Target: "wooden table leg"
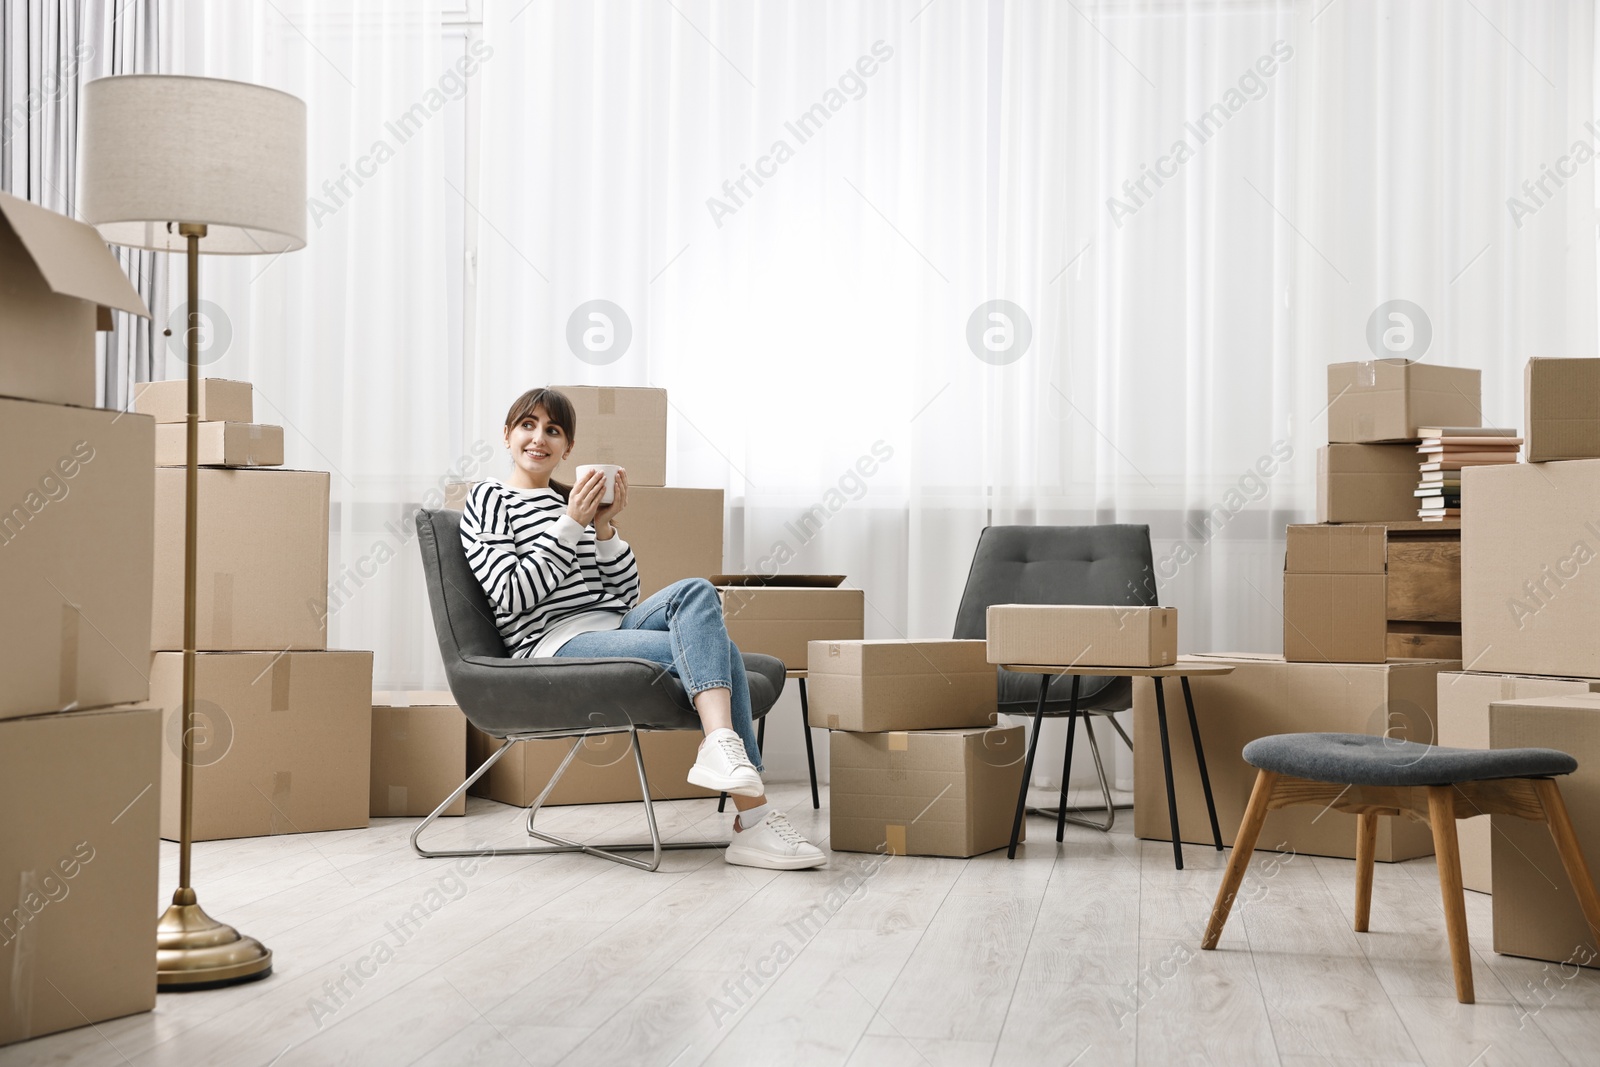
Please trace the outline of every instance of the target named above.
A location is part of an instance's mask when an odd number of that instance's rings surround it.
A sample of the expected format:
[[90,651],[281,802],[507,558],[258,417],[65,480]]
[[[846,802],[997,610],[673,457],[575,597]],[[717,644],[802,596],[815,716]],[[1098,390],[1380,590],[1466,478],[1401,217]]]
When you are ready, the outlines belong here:
[[1185,702],[1197,762],[1216,850],[1221,852],[1224,848],[1210,781],[1192,696],[1189,678],[1181,675],[1180,680]]
[[1028,789],[1033,767],[1048,687],[1051,676],[1047,674],[1042,674],[1034,721],[1024,767],[1008,850],[1008,859],[1014,859],[1025,814]]
[[1371,898],[1374,868],[1376,839],[1379,815],[1373,813],[1359,813],[1358,818],[1356,851],[1357,855],[1355,916],[1354,931],[1367,932],[1369,928]]
[[802,727],[805,741],[810,784],[814,810],[820,810],[818,786],[809,716],[807,692],[807,678],[801,677],[798,681],[802,715]]
[[1230,913],[1232,905],[1247,869],[1266,816],[1277,775],[1270,771],[1259,770],[1236,838],[1235,845],[1218,892],[1202,943],[1202,949],[1214,949]]
[[[1068,782],[1073,752],[1075,727],[1078,715],[1078,699],[1081,676],[1074,674],[1072,678],[1068,718],[1068,725],[1057,819],[1056,840],[1060,844],[1064,839],[1068,793]],[[1086,722],[1086,730],[1090,728]]]
[[1450,786],[1428,786],[1429,818],[1432,830],[1453,967],[1457,998],[1460,1003],[1475,1003],[1472,969],[1472,959],[1469,941],[1453,799],[1454,789]]
[[1175,787],[1172,768],[1166,711],[1163,688],[1163,678],[1157,676],[1152,679],[1155,691],[1159,729],[1169,812],[1169,822],[1176,869],[1183,869],[1181,834],[1175,796]]

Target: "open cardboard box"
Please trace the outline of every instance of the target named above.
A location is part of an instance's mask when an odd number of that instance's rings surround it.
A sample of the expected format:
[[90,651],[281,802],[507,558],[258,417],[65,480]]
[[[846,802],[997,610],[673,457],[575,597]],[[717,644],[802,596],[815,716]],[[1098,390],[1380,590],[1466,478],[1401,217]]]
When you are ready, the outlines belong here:
[[0,396],[87,407],[96,406],[95,332],[110,329],[112,308],[149,319],[147,307],[98,233],[92,227],[7,194],[0,193]]

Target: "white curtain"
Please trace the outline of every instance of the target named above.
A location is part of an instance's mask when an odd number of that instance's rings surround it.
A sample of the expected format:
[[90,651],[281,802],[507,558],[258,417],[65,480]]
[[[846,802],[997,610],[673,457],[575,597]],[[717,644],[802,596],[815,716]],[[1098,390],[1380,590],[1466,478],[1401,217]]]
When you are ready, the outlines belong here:
[[[737,4],[489,5],[479,210],[496,225],[481,247],[473,423],[492,427],[515,392],[547,381],[666,386],[672,401],[668,480],[727,490],[729,568],[797,571],[843,573],[867,590],[869,636],[948,636],[976,538],[985,524],[1143,522],[1151,526],[1163,602],[1181,608],[1183,651],[1279,649],[1283,526],[1312,519],[1327,362],[1373,358],[1367,320],[1392,299],[1418,305],[1432,335],[1408,354],[1483,369],[1486,422],[1520,425],[1520,367],[1527,356],[1595,354],[1593,164],[1579,167],[1534,215],[1514,219],[1505,202],[1582,139],[1592,108],[1592,5],[1557,3],[1057,3]],[[580,359],[566,343],[567,316],[593,298],[613,300],[631,320],[632,345],[612,363]],[[986,359],[968,342],[975,311],[999,299],[1025,314],[1032,342]],[[1023,319],[1003,310],[991,341],[1016,345]],[[893,456],[863,478],[854,467],[878,443]],[[828,111],[819,132],[794,126],[818,102]],[[826,522],[802,530],[800,516],[820,504]]]
[[[1283,525],[1311,520],[1327,362],[1372,358],[1367,323],[1389,300],[1411,301],[1417,356],[1484,369],[1485,421],[1520,426],[1520,369],[1527,356],[1595,354],[1594,162],[1572,162],[1594,108],[1592,4],[1555,2],[1018,3],[909,0],[905,3],[485,0],[480,60],[467,88],[312,230],[309,248],[274,263],[206,264],[205,288],[232,319],[234,344],[213,372],[258,383],[262,419],[287,424],[292,462],[335,470],[334,582],[388,540],[396,550],[333,614],[333,643],[375,649],[380,686],[441,685],[413,544],[386,532],[450,468],[500,473],[499,422],[514,395],[537,384],[656,385],[669,390],[668,484],[726,490],[728,569],[842,573],[866,590],[869,636],[948,636],[978,532],[989,523],[1149,523],[1165,602],[1181,608],[1183,651],[1278,649]],[[305,96],[312,107],[311,191],[355,164],[446,70],[438,10],[422,3],[188,3],[188,71],[263,81]],[[625,351],[577,355],[568,341],[569,319],[594,299],[617,305],[632,335]],[[778,765],[792,776],[796,729],[776,728]]]

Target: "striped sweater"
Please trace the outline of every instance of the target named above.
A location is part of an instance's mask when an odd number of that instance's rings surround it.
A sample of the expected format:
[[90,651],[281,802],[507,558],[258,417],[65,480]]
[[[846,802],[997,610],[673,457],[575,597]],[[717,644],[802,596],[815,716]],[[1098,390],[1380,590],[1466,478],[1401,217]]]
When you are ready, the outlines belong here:
[[553,489],[522,490],[492,480],[477,484],[469,495],[460,525],[462,545],[471,568],[494,607],[496,625],[511,655],[520,658],[553,655],[560,644],[582,632],[616,629],[623,615],[638,602],[640,585],[635,557],[618,532],[606,541],[597,541],[593,527],[582,527],[566,513],[566,504]]

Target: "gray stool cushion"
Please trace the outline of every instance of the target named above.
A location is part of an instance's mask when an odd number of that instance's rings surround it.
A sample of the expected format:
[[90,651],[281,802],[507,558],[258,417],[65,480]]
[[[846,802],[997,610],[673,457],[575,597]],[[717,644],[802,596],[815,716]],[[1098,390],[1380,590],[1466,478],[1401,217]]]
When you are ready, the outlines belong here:
[[1330,733],[1278,734],[1251,741],[1243,749],[1243,759],[1256,768],[1305,779],[1338,784],[1384,786],[1444,785],[1477,780],[1564,775],[1576,771],[1577,761],[1567,753],[1546,748],[1523,748],[1488,750],[1450,748],[1367,735]]

